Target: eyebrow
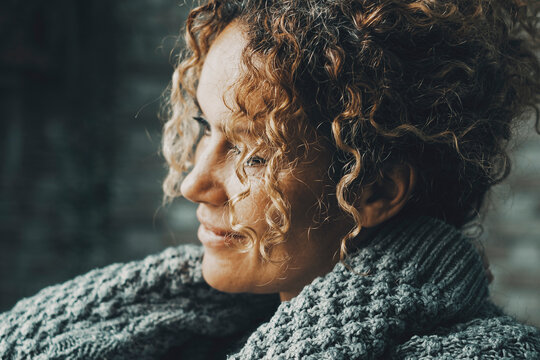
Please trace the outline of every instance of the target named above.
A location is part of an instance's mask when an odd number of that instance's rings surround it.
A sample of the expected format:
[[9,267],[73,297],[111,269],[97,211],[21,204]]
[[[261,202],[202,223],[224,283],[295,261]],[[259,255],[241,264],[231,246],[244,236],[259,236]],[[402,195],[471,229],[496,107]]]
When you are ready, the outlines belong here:
[[[249,135],[254,136],[254,132],[249,130],[250,129],[237,127],[232,130],[236,133],[243,133]],[[196,97],[195,96],[194,101],[199,113],[203,117],[207,119],[207,117],[201,107]],[[225,128],[221,122],[217,127],[217,128],[220,132],[225,133]],[[210,126],[213,127],[213,125],[209,123]]]

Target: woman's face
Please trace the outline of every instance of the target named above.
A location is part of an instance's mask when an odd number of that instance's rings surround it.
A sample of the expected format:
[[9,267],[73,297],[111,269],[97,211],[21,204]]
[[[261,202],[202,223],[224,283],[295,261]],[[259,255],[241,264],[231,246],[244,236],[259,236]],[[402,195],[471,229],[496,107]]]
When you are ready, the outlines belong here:
[[[222,129],[231,119],[232,111],[223,103],[234,98],[228,90],[239,78],[241,53],[247,42],[239,25],[231,24],[214,41],[204,62],[197,91],[197,99],[202,115],[198,120],[206,130],[196,149],[194,168],[183,181],[181,191],[184,197],[199,204],[197,214],[200,224],[198,236],[205,249],[202,267],[204,279],[214,288],[227,292],[280,293],[282,300],[287,300],[298,294],[301,289],[315,278],[330,271],[339,259],[339,247],[341,239],[348,227],[331,214],[326,214],[337,220],[321,224],[313,223],[318,213],[317,201],[328,188],[327,173],[330,159],[328,155],[314,150],[308,156],[308,164],[279,173],[284,196],[291,204],[291,226],[284,243],[276,246],[271,253],[273,259],[290,258],[287,262],[272,263],[261,259],[257,244],[246,252],[240,252],[232,243],[242,240],[240,234],[233,231],[229,219],[229,200],[246,188],[235,174],[237,149],[254,145],[254,135],[239,127],[234,130],[242,140],[242,144],[234,144],[226,136]],[[250,191],[248,196],[235,204],[235,213],[238,223],[251,227],[259,239],[269,229],[265,219],[265,210],[270,201],[262,182],[265,166],[263,158],[255,157],[245,163]]]

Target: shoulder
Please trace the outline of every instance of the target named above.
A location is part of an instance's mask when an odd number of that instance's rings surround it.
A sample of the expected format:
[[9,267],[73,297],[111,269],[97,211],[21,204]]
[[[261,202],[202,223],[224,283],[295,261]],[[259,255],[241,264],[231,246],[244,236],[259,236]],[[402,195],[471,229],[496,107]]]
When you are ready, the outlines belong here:
[[[3,320],[24,313],[28,315],[34,311],[43,315],[42,310],[47,314],[67,311],[66,305],[76,307],[84,302],[100,303],[116,296],[129,296],[131,292],[136,292],[155,287],[159,281],[161,286],[168,284],[159,279],[170,278],[185,284],[202,282],[202,275],[200,269],[200,261],[202,257],[202,248],[190,245],[181,246],[168,248],[158,254],[150,255],[144,259],[125,263],[115,263],[102,268],[92,270],[63,283],[47,287],[31,297],[20,300],[11,310],[0,315],[0,319]],[[180,285],[172,283],[169,290],[174,291],[175,285]],[[57,311],[53,308],[63,308]]]
[[19,301],[10,311],[0,314],[0,358],[22,358],[53,351],[63,338],[84,328],[85,333],[102,333],[101,328],[106,324],[111,328],[120,329],[139,315],[143,318],[143,312],[149,306],[144,307],[138,304],[164,302],[169,298],[203,283],[200,267],[200,260],[202,256],[202,248],[188,245],[167,249],[157,254],[149,256],[142,260],[113,264],[106,267],[93,270],[64,283],[48,287],[33,296]]
[[492,317],[476,319],[444,329],[440,329],[432,335],[414,336],[405,343],[396,348],[392,357],[396,359],[410,359],[414,358],[431,359],[477,359],[481,358],[500,359],[540,359],[540,330],[532,326],[525,325],[518,322],[510,316],[499,315]]

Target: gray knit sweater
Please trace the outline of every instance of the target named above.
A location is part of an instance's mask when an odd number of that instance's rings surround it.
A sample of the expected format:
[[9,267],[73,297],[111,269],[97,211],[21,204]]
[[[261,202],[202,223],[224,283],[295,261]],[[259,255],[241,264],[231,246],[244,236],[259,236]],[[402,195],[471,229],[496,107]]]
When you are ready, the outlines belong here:
[[484,268],[475,247],[453,227],[429,217],[390,223],[346,261],[352,270],[340,263],[327,275],[316,279],[291,301],[278,303],[275,295],[224,294],[209,288],[201,277],[202,248],[194,246],[181,246],[169,249],[140,261],[113,265],[93,271],[62,284],[46,288],[33,297],[21,300],[12,310],[0,315],[0,359],[211,359],[228,356],[232,359],[484,359],[540,359],[540,331],[534,327],[523,325],[504,315],[490,302]]

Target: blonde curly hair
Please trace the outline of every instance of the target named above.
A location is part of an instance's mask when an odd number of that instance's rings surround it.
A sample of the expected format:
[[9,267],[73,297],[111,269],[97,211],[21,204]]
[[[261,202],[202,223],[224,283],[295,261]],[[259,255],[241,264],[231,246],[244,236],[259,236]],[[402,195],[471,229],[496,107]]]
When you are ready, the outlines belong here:
[[[257,147],[238,158],[237,175],[246,184],[246,174],[242,165],[250,156],[262,151],[269,155],[264,173],[264,185],[271,200],[266,218],[270,231],[258,240],[249,225],[237,223],[233,206],[249,194],[249,187],[230,200],[232,228],[247,235],[248,247],[257,244],[264,259],[270,259],[269,250],[283,241],[291,225],[290,205],[283,195],[278,175],[282,169],[298,166],[312,147],[319,146],[334,155],[329,172],[339,207],[355,224],[342,240],[342,256],[346,251],[347,241],[357,236],[362,227],[362,219],[353,204],[362,187],[385,179],[388,170],[399,164],[407,164],[416,170],[417,181],[413,194],[403,211],[409,214],[435,216],[460,228],[478,216],[487,191],[508,175],[510,164],[506,150],[513,123],[531,107],[536,113],[536,128],[539,133],[540,65],[535,52],[538,48],[539,3],[525,0],[243,0],[210,0],[190,12],[186,26],[186,49],[174,73],[168,101],[167,120],[164,127],[163,152],[170,168],[163,185],[166,200],[179,196],[182,178],[192,165],[199,129],[191,119],[198,112],[195,97],[198,77],[207,53],[217,35],[232,21],[240,23],[249,41],[242,55],[243,76],[235,87],[234,121],[249,119],[250,127],[262,130]],[[256,94],[264,106],[252,107],[252,94]],[[320,211],[324,220],[325,204],[319,201]],[[229,130],[228,136],[235,138],[235,133]]]

